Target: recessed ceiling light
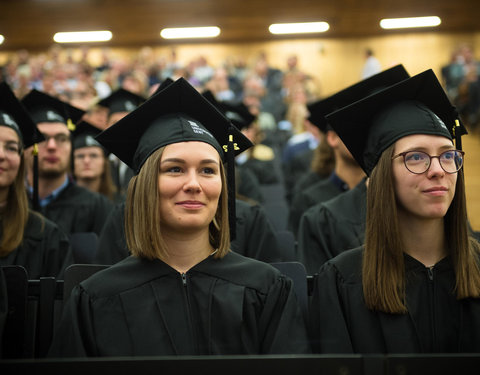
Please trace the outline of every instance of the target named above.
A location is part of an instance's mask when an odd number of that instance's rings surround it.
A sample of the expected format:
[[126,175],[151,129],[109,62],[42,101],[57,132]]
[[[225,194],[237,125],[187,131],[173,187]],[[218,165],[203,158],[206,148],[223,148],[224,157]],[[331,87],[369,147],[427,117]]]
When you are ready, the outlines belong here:
[[105,31],[94,31],[72,32],[59,32],[55,34],[53,38],[55,42],[60,43],[71,43],[90,42],[94,42],[109,41],[112,37],[112,32],[103,30]]
[[380,26],[384,29],[409,28],[422,27],[432,27],[440,25],[441,21],[440,17],[434,16],[430,16],[426,17],[418,17],[400,18],[382,19],[380,22]]
[[5,39],[3,35],[0,34],[0,44],[3,44],[4,40]]
[[208,38],[217,37],[220,33],[220,28],[215,26],[210,26],[206,27],[193,27],[171,28],[166,28],[161,30],[160,34],[162,38],[167,39],[197,38]]
[[329,29],[329,24],[326,22],[305,22],[303,23],[290,23],[270,24],[269,29],[270,33],[275,34],[285,34],[308,33],[313,33],[324,32]]

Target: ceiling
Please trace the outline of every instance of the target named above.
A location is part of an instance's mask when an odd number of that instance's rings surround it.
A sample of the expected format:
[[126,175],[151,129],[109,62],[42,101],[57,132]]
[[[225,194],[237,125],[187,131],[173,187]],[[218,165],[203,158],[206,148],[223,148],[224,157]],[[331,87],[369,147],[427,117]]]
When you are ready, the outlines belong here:
[[[120,46],[158,45],[168,42],[161,39],[159,35],[160,30],[165,27],[188,26],[219,26],[222,31],[216,42],[246,42],[270,40],[286,38],[269,34],[268,27],[271,23],[292,22],[325,21],[330,24],[330,29],[327,33],[321,34],[322,38],[373,36],[385,35],[399,32],[382,30],[378,25],[380,19],[385,18],[438,15],[442,20],[442,24],[434,30],[441,32],[472,32],[480,30],[480,0],[331,0],[327,1],[311,0],[1,0],[0,5],[0,34],[4,35],[5,41],[0,49],[7,50],[24,48],[33,49],[43,49],[51,45],[53,34],[59,31],[109,30],[113,32],[113,38],[107,45]],[[318,34],[309,37],[319,38]]]

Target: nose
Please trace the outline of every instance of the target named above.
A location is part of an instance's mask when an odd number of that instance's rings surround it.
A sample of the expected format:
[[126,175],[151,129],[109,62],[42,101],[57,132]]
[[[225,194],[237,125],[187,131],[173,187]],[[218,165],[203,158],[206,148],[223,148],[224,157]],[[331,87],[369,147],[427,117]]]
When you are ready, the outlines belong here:
[[201,190],[201,186],[199,182],[197,173],[194,171],[189,171],[186,175],[186,180],[184,186],[184,191],[191,192],[198,192]]
[[438,157],[431,159],[431,163],[427,172],[429,178],[445,176],[445,172],[443,169],[440,164],[440,161]]
[[52,148],[56,147],[56,142],[54,137],[51,137],[46,140],[46,144],[47,148]]

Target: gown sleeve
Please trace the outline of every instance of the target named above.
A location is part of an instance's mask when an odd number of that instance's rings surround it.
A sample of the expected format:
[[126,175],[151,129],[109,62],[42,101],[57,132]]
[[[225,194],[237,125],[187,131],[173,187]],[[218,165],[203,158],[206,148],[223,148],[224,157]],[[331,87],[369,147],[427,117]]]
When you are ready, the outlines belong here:
[[346,354],[354,352],[339,291],[342,280],[336,269],[332,264],[328,262],[320,269],[319,273],[315,275],[314,284],[314,291],[311,299],[309,329],[311,337],[313,351],[316,353],[342,353]]
[[311,349],[304,320],[297,301],[291,280],[282,276],[269,288],[265,303],[264,308],[259,320],[260,337],[263,337],[261,354],[300,354],[311,353]]

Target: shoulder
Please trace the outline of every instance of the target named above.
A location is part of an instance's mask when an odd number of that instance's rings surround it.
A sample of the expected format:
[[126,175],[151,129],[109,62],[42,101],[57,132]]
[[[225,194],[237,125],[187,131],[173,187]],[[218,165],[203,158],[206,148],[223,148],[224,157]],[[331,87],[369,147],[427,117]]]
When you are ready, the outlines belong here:
[[361,274],[363,254],[363,247],[359,247],[341,253],[324,264],[320,269],[319,274],[326,273],[335,273],[338,279],[345,283],[352,284],[361,283]]
[[39,239],[43,238],[47,234],[59,230],[57,224],[56,224],[39,213],[30,210],[28,218],[24,236],[33,239]]
[[235,284],[244,286],[262,293],[266,294],[271,287],[280,280],[284,278],[276,268],[267,263],[243,256],[234,252],[230,251],[224,258],[220,259],[209,258],[208,262],[203,262],[193,268],[192,270]]

